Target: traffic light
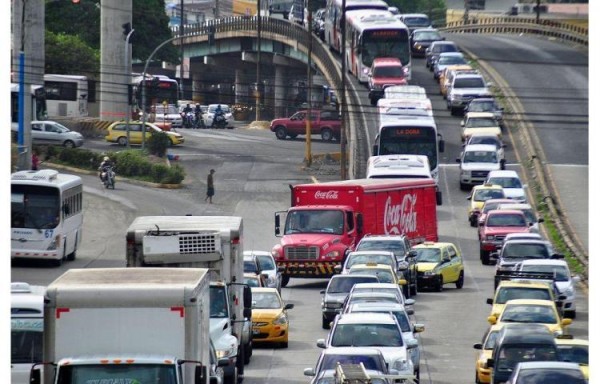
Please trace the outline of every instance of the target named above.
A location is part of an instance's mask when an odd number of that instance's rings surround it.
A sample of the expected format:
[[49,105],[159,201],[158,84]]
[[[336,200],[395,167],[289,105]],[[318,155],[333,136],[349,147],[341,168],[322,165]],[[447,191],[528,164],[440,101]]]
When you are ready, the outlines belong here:
[[132,30],[131,23],[127,22],[127,23],[122,24],[123,32],[124,37],[127,38],[127,37],[131,31]]

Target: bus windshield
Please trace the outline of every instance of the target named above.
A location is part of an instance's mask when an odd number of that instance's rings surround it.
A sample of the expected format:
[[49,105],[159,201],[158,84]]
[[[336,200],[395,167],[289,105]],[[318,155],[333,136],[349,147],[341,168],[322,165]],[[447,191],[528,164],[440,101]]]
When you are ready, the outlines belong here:
[[91,364],[89,365],[65,365],[60,367],[57,382],[64,384],[95,383],[153,383],[176,384],[177,380],[176,366],[173,364],[99,364],[95,365]]
[[408,154],[423,155],[427,156],[429,161],[431,171],[437,167],[437,135],[434,127],[382,127],[380,135],[379,155],[404,154]]
[[362,61],[365,66],[371,66],[374,59],[378,57],[394,57],[399,59],[403,65],[410,62],[409,38],[406,30],[396,29],[381,29],[383,30],[364,31],[362,38]]
[[11,216],[12,228],[49,229],[56,228],[60,219],[60,205],[59,190],[55,188],[37,186],[21,185],[12,185],[11,194]]

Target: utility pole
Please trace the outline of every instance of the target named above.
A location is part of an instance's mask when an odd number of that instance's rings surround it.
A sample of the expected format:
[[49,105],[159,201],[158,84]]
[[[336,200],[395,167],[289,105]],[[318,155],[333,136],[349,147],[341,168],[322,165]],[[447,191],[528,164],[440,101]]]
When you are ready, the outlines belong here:
[[258,12],[257,19],[257,56],[256,79],[256,90],[255,95],[256,99],[255,106],[256,111],[255,116],[255,121],[260,121],[261,117],[260,112],[261,86],[260,88],[261,80],[261,29],[262,25],[261,16],[261,0],[257,0],[257,8]]
[[342,62],[341,69],[341,115],[340,138],[340,164],[341,162],[340,176],[342,180],[346,180],[348,178],[347,171],[346,140],[347,136],[347,127],[348,121],[346,121],[347,108],[346,105],[346,26],[345,22],[346,10],[346,0],[342,0],[342,10],[340,23],[342,36],[341,45],[341,58]]
[[184,0],[180,0],[180,35],[181,39],[180,48],[180,99],[183,100],[184,98],[184,86],[183,82],[184,74],[184,47],[183,43],[184,27]]
[[131,26],[131,22],[123,24],[126,45],[125,43],[125,75],[127,80],[126,85],[127,92],[128,98],[127,97],[126,120],[127,144],[127,148],[130,149],[130,124],[129,126],[131,111],[131,101],[129,89],[131,88],[131,83],[130,79],[131,73],[130,59],[129,44],[129,40],[134,31]]
[[[305,165],[309,168],[312,164],[311,141],[311,131],[312,129],[311,124],[312,102],[312,71],[311,67],[312,65],[311,54],[312,56],[313,43],[311,30],[310,26],[307,31],[309,42],[308,48],[307,71],[308,88],[306,93],[307,97],[308,110],[306,120],[306,138]],[[312,11],[313,10],[309,9],[307,18],[309,27],[312,22]]]

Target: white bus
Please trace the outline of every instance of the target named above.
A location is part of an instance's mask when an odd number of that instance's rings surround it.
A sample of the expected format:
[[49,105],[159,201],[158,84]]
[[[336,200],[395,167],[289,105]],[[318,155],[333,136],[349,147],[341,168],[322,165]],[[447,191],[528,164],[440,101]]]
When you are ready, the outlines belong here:
[[54,170],[41,170],[37,171],[21,171],[11,174],[11,258],[37,259],[48,260],[60,266],[64,260],[74,260],[82,238],[83,210],[83,190],[82,179],[78,176],[60,173]]
[[380,114],[379,131],[375,139],[372,155],[374,156],[403,154],[401,155],[424,155],[428,158],[431,171],[431,176],[437,181],[439,178],[439,153],[444,151],[445,143],[438,131],[434,120],[431,116],[424,115],[412,116],[403,114]]
[[88,116],[88,80],[86,76],[48,74],[44,74],[44,84],[46,91],[48,114],[49,117],[84,117]]
[[[31,104],[32,108],[29,114],[31,121],[44,120],[47,118],[46,97],[44,86],[40,85],[31,85],[29,95],[32,100]],[[12,129],[16,131],[18,127],[19,111],[19,89],[20,87],[18,83],[11,83],[11,121]]]
[[32,364],[43,361],[43,315],[45,287],[32,285],[22,282],[12,282],[11,288],[11,384],[28,384]]
[[[325,14],[324,27],[325,43],[332,49],[338,52],[341,52],[341,44],[342,40],[341,29],[342,5],[342,0],[327,0]],[[346,12],[354,10],[371,9],[388,10],[388,4],[382,0],[346,0]]]
[[367,171],[366,178],[401,178],[405,179],[412,178],[432,178],[430,165],[427,156],[421,155],[407,155],[400,154],[394,155],[371,156],[367,162]]
[[346,52],[348,68],[359,81],[364,83],[368,82],[368,74],[374,59],[379,57],[396,58],[400,60],[405,71],[407,80],[411,80],[411,58],[408,27],[388,11],[372,10],[346,11]]

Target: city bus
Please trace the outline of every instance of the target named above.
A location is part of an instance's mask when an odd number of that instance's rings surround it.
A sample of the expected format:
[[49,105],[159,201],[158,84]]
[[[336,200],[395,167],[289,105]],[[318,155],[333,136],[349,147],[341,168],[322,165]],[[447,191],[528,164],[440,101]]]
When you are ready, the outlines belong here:
[[379,130],[375,140],[372,155],[375,156],[399,154],[408,155],[424,155],[428,158],[432,176],[437,182],[439,179],[439,153],[444,151],[445,143],[437,128],[434,119],[426,113],[414,115],[410,115],[403,112],[398,114],[393,113],[383,114],[379,114]]
[[60,173],[55,170],[45,170],[35,171],[19,171],[11,174],[11,259],[38,259],[51,261],[56,265],[61,265],[64,260],[74,260],[82,238],[83,212],[83,188],[82,179],[78,176]]
[[[341,52],[341,44],[342,40],[341,29],[342,5],[342,0],[327,0],[326,7],[324,25],[325,42],[329,48],[338,52]],[[346,12],[354,10],[374,9],[381,10],[388,10],[388,4],[382,0],[346,0]]]
[[[143,79],[141,75],[132,76],[132,85],[134,89],[134,93],[137,106],[144,111],[150,111],[150,106],[161,104],[165,104],[178,105],[179,93],[179,89],[178,82],[175,80],[163,75],[146,75],[146,79]],[[145,85],[145,108],[142,107],[142,90]]]
[[346,12],[346,52],[348,68],[355,77],[361,82],[366,83],[373,60],[379,57],[385,57],[398,58],[401,62],[408,80],[411,80],[411,58],[409,38],[410,34],[407,26],[388,11],[372,10],[358,10]]
[[86,76],[72,75],[44,74],[44,86],[46,90],[47,108],[49,117],[73,117],[75,118],[88,116],[88,79]]
[[[31,105],[31,110],[29,113],[30,121],[43,120],[47,119],[46,95],[44,86],[40,85],[31,85],[30,89]],[[19,83],[11,83],[11,126],[13,131],[18,131],[19,111]]]

